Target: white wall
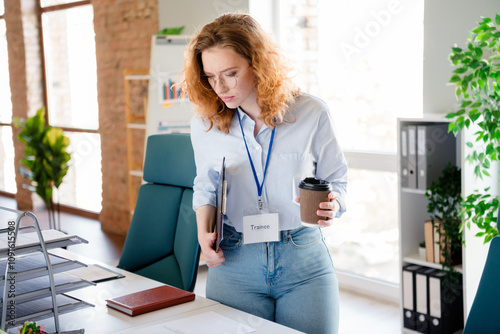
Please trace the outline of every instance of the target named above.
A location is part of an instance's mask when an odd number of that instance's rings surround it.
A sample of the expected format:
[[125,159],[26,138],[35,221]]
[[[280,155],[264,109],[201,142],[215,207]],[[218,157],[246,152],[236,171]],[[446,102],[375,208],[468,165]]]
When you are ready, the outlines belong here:
[[426,0],[424,8],[424,47],[423,110],[424,114],[435,113],[447,113],[455,110],[456,102],[454,86],[447,85],[453,71],[448,56],[451,52],[451,46],[465,47],[468,33],[482,17],[490,17],[494,18],[496,13],[500,13],[500,0]]
[[159,10],[159,25],[160,29],[185,26],[182,35],[194,35],[200,27],[212,21],[217,17],[225,12],[240,11],[248,12],[249,8],[249,0],[183,0],[179,1],[169,0],[158,0]]
[[[489,17],[494,19],[496,14],[500,12],[500,0],[426,0],[424,16],[424,47],[423,110],[424,114],[442,114],[457,110],[457,102],[454,85],[447,85],[452,73],[452,66],[448,58],[452,46],[465,47],[469,31],[484,17]],[[472,304],[484,265],[489,245],[483,245],[483,239],[474,236],[477,229],[465,230],[464,264],[465,302],[464,308],[467,315]],[[490,184],[496,185],[498,181],[494,178],[480,182],[473,177],[473,166],[465,162],[462,167],[462,174],[463,194],[468,195],[475,189],[481,189]],[[463,136],[465,142],[471,140],[470,132]],[[462,152],[462,157],[466,156],[468,152]],[[492,170],[492,175],[496,174]]]

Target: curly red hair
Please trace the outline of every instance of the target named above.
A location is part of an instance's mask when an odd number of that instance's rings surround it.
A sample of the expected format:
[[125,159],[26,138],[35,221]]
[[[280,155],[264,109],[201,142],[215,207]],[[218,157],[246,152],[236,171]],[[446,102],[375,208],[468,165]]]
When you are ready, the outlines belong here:
[[191,41],[185,53],[184,80],[183,84],[185,92],[195,107],[195,113],[210,122],[210,129],[215,125],[221,132],[228,133],[235,110],[228,108],[212,89],[206,89],[210,86],[204,74],[201,56],[203,51],[214,47],[225,48],[230,48],[247,60],[254,73],[255,79],[254,85],[257,94],[257,102],[261,110],[261,119],[271,128],[283,122],[284,116],[288,110],[288,106],[300,92],[289,76],[290,70],[271,37],[266,34],[261,27],[249,14],[229,13],[221,16],[211,23],[204,26],[201,30]]

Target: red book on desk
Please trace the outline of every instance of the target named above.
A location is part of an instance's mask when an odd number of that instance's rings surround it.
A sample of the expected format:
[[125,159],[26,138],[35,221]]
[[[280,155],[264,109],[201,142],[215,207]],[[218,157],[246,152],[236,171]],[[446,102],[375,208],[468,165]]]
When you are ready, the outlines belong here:
[[134,316],[152,311],[184,303],[195,299],[195,294],[191,292],[179,289],[175,287],[167,285],[162,286],[133,293],[119,297],[110,300],[106,300],[107,306],[131,316]]

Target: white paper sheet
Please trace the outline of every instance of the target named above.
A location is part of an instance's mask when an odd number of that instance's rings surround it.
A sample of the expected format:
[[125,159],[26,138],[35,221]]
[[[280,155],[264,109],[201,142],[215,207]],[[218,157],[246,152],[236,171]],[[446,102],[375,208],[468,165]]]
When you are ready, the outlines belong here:
[[197,334],[201,333],[208,334],[238,333],[245,334],[252,333],[256,331],[255,329],[214,312],[206,312],[200,314],[171,321],[156,325],[126,330],[118,332],[115,334],[138,333],[173,334]]

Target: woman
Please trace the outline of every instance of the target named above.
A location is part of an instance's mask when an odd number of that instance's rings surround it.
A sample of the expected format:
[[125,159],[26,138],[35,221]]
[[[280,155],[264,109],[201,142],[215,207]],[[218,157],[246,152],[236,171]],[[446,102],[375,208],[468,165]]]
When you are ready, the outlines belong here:
[[[330,202],[322,202],[316,214],[328,218],[317,221],[320,227],[328,226],[345,211],[344,197],[346,192],[347,168],[344,157],[336,138],[326,103],[314,97],[300,92],[288,77],[289,71],[273,42],[254,19],[244,14],[225,14],[203,27],[191,42],[185,56],[185,82],[187,95],[196,107],[196,116],[190,125],[197,170],[194,186],[193,206],[197,217],[199,243],[208,267],[206,294],[209,298],[253,314],[308,333],[338,333],[338,285],[335,271],[320,229],[301,226],[297,186],[303,178],[312,176],[329,181],[334,189],[329,195]],[[213,248],[216,237],[213,229],[219,174],[223,157],[227,165],[227,198],[223,237],[218,253]]]

